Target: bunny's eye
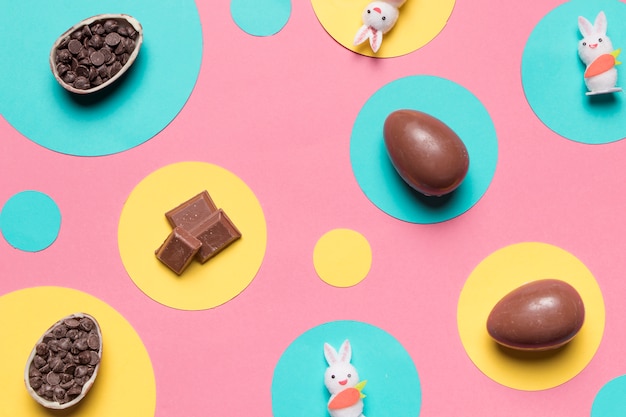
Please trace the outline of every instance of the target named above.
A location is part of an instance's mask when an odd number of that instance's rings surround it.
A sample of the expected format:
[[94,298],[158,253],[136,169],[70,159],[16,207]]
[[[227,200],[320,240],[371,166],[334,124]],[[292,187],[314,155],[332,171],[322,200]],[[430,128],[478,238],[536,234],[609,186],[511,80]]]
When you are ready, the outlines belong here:
[[386,18],[385,16],[382,16],[382,19],[383,21],[387,19]]
[[585,46],[588,44],[585,42],[583,42],[582,45]]
[[350,378],[353,376],[350,374],[348,374],[347,377]]
[[598,41],[599,42],[603,42],[603,38],[599,38]]
[[371,12],[370,8],[369,10],[368,8],[367,13],[370,14]]
[[335,375],[333,375],[335,374],[331,375],[331,379],[335,379]]

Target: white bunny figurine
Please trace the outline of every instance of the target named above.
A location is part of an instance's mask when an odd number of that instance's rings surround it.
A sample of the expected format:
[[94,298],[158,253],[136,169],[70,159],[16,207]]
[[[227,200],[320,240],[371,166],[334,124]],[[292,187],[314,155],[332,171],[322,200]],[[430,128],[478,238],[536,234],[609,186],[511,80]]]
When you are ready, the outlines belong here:
[[355,46],[359,45],[368,39],[371,47],[374,53],[378,51],[382,43],[383,35],[393,28],[399,16],[399,8],[404,4],[406,0],[386,0],[384,1],[374,1],[368,4],[362,13],[362,22],[363,24],[357,32],[353,42]]
[[621,63],[615,59],[620,54],[620,50],[614,50],[610,38],[606,35],[607,31],[607,19],[604,12],[600,11],[597,16],[593,25],[585,18],[581,16],[578,17],[578,26],[583,38],[578,45],[578,53],[580,58],[586,66],[584,77],[585,83],[589,91],[586,95],[591,95],[609,93],[621,91],[621,88],[616,87],[617,79],[617,70],[614,66]]
[[324,380],[326,386],[331,395],[328,404],[328,409],[331,417],[364,417],[363,412],[364,405],[362,400],[365,396],[361,392],[367,381],[359,381],[359,376],[357,370],[350,362],[352,354],[351,347],[349,341],[345,340],[341,346],[338,353],[329,343],[324,343],[324,354],[329,366],[325,371]]

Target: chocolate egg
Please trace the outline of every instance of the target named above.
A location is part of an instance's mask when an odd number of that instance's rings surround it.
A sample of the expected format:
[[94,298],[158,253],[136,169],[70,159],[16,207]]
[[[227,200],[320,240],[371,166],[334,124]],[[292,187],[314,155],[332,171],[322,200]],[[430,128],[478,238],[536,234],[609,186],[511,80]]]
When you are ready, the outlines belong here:
[[497,343],[510,348],[524,350],[546,350],[559,348],[570,341],[580,330],[584,322],[585,310],[583,302],[577,291],[569,284],[563,281],[554,279],[543,279],[526,284],[512,291],[502,298],[493,308],[487,320],[487,330],[489,334]]
[[453,130],[440,120],[420,111],[410,110],[393,111],[386,119],[384,125],[384,139],[386,148],[392,163],[399,175],[414,189],[426,195],[440,196],[449,193],[457,188],[466,176],[469,166],[469,156],[464,143]]
[[49,328],[36,342],[27,361],[24,376],[27,391],[36,402],[49,409],[66,409],[76,404],[82,400],[91,388],[97,376],[102,356],[102,334],[97,321],[90,315],[83,313],[75,313],[61,319]]

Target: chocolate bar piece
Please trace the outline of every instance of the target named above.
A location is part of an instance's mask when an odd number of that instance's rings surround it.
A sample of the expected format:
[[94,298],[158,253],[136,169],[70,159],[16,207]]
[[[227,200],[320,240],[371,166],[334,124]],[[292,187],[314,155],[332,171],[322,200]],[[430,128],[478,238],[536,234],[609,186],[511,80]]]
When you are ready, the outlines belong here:
[[223,210],[221,208],[196,226],[191,230],[191,234],[203,243],[196,256],[201,263],[204,263],[222,250],[241,237],[241,234]]
[[212,214],[217,212],[217,207],[206,190],[205,190],[173,209],[165,213],[165,215],[168,221],[173,228],[180,226],[189,231],[198,225]]
[[195,237],[188,231],[181,227],[175,227],[160,247],[155,251],[156,257],[179,276],[189,265],[202,246],[202,242]]

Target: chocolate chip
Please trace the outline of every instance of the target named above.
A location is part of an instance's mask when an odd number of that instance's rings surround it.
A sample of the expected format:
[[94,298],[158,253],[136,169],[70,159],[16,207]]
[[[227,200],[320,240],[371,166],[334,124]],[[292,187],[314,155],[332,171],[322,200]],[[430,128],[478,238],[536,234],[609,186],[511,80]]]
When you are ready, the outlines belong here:
[[118,32],[119,25],[117,21],[112,19],[109,19],[104,22],[103,26],[106,33]]
[[93,350],[98,350],[100,346],[100,341],[99,336],[95,333],[90,333],[88,337],[87,338],[87,343],[89,348]]
[[83,330],[88,332],[94,329],[95,325],[93,321],[88,318],[84,318],[80,320],[80,328]]
[[47,374],[46,379],[47,383],[53,386],[56,385],[57,385],[60,383],[61,379],[59,374],[51,371]]
[[87,66],[83,65],[79,65],[76,69],[76,75],[79,77],[83,77],[88,78],[89,76],[89,69]]
[[43,379],[40,377],[34,377],[29,379],[30,386],[35,390],[37,390],[42,387],[43,383]]
[[68,51],[74,55],[78,54],[83,48],[83,46],[81,42],[75,39],[72,39],[68,44]]
[[90,352],[85,350],[85,351],[80,352],[78,356],[80,364],[85,365],[89,364],[91,360],[91,356]]
[[95,51],[90,55],[90,59],[92,64],[98,67],[104,64],[105,60],[105,56],[104,55],[101,51]]
[[105,39],[105,43],[110,46],[112,47],[117,46],[120,42],[122,38],[119,34],[115,32],[111,32],[106,35]]
[[48,349],[48,345],[45,343],[39,343],[36,347],[36,354],[42,357],[46,357],[47,356],[49,351]]
[[78,89],[82,89],[87,90],[90,86],[89,79],[83,76],[78,76],[74,82],[74,87]]

